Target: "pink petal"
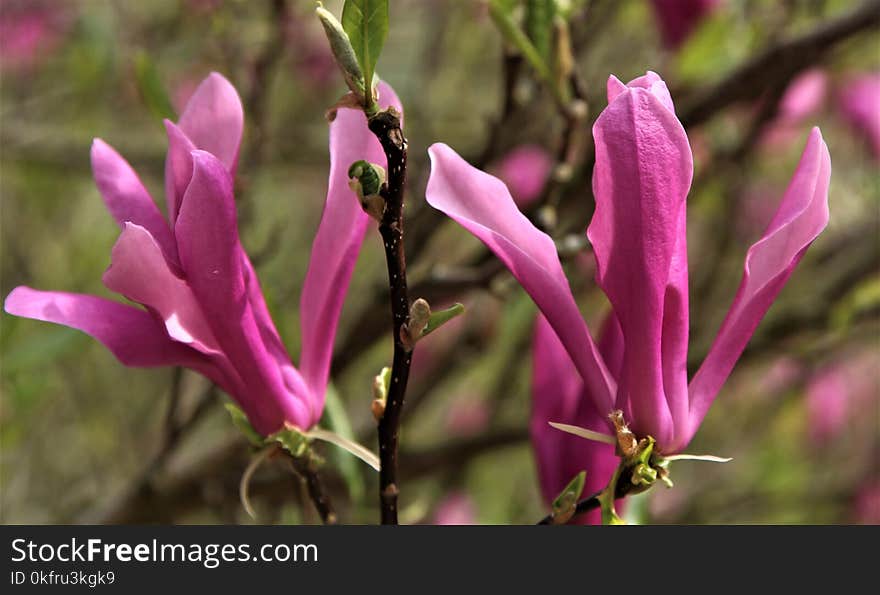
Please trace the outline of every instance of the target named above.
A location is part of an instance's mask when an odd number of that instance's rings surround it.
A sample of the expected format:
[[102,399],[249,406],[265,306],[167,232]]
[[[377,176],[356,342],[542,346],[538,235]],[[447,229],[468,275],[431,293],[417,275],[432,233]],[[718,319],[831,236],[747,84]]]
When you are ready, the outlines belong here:
[[180,128],[197,148],[210,152],[218,158],[226,167],[230,174],[234,177],[236,168],[243,131],[243,110],[240,98],[231,83],[220,74],[213,72],[201,83],[192,96],[178,122]]
[[137,367],[151,367],[171,365],[181,365],[197,369],[204,368],[207,364],[206,358],[196,351],[169,338],[163,325],[147,312],[137,308],[95,296],[60,292],[39,291],[25,286],[16,287],[7,297],[4,307],[7,312],[14,315],[64,325],[87,333],[102,343],[125,365]]
[[831,171],[830,154],[818,128],[814,128],[809,137],[803,155],[773,220],[762,238],[749,249],[746,257],[743,277],[737,294],[706,359],[690,383],[690,429],[679,441],[675,448],[683,448],[697,430],[710,406],[759,323],[789,278],[808,247],[825,227],[829,219],[828,194]]
[[95,182],[111,214],[122,228],[126,222],[132,222],[148,230],[168,258],[175,264],[178,260],[177,249],[169,225],[135,172],[131,167],[115,150],[100,139],[94,139],[91,150],[91,161]]
[[[368,129],[365,116],[361,110],[339,109],[336,117],[330,126],[330,168],[328,193],[320,224],[313,243],[309,265],[300,300],[301,315],[302,349],[300,368],[321,409],[327,384],[334,341],[341,311],[352,273],[370,218],[363,211],[355,195],[348,185],[348,169],[353,162],[363,159],[385,167],[387,162],[378,140]],[[390,86],[383,82],[378,85],[381,107],[393,106],[403,113],[400,101]]]
[[198,301],[215,337],[244,382],[247,392],[236,396],[257,431],[266,434],[276,431],[287,421],[307,430],[315,423],[308,392],[302,386],[300,392],[291,392],[287,387],[289,372],[282,369],[265,345],[248,298],[230,176],[221,162],[207,151],[193,151],[193,177],[184,197],[175,229],[182,265],[187,281]]
[[112,264],[103,276],[103,282],[111,290],[121,294],[131,300],[152,308],[165,323],[166,330],[172,339],[189,345],[206,354],[219,354],[219,347],[197,301],[185,281],[173,273],[156,241],[145,228],[131,223],[126,223],[122,233],[112,251]]
[[193,143],[177,125],[166,119],[164,122],[168,138],[168,148],[165,165],[165,183],[166,199],[168,206],[169,217],[172,227],[176,221],[180,207],[180,204],[192,177],[192,153],[196,148]]
[[426,193],[428,203],[451,217],[486,244],[507,267],[533,299],[555,329],[589,388],[597,410],[607,413],[612,410],[615,385],[592,339],[576,304],[563,271],[552,239],[533,225],[518,209],[504,184],[498,179],[471,166],[446,145],[437,143],[429,148],[432,166]]
[[660,78],[651,73],[617,94],[597,120],[593,130],[597,155],[592,183],[597,206],[588,233],[597,260],[597,279],[611,302],[627,347],[618,381],[617,407],[631,412],[631,423],[638,434],[654,436],[662,447],[671,442],[677,428],[686,429],[688,418],[686,363],[688,328],[687,256],[686,245],[686,199],[693,173],[692,156],[685,131],[667,104],[668,92]]
[[[583,496],[588,496],[604,488],[608,483],[619,461],[611,445],[589,441],[548,426],[550,421],[571,424],[609,434],[607,416],[596,411],[570,356],[545,318],[539,315],[536,324],[533,345],[532,411],[530,421],[530,431],[534,448],[543,498],[548,505],[581,470],[587,472]],[[578,518],[577,522],[600,523],[600,513],[594,511]]]

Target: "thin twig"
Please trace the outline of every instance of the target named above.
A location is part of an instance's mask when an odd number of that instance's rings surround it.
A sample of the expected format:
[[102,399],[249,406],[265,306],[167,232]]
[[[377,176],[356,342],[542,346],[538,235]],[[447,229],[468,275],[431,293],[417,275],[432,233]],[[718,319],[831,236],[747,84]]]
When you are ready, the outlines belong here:
[[406,276],[406,264],[404,246],[403,208],[407,166],[407,143],[402,131],[399,114],[392,107],[370,117],[368,121],[369,128],[378,139],[386,155],[388,180],[382,190],[385,206],[379,230],[383,239],[389,280],[389,293],[393,325],[393,339],[394,349],[391,378],[384,412],[378,425],[380,467],[380,503],[382,524],[397,524],[397,505],[399,490],[397,471],[398,442],[400,421],[412,357],[412,345],[407,345],[404,341],[410,306]]

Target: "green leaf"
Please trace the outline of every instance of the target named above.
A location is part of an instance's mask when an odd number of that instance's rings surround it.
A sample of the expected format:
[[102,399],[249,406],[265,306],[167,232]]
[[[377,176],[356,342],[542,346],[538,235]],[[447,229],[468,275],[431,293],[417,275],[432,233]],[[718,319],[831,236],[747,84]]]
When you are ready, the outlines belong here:
[[455,303],[455,304],[444,310],[432,312],[430,316],[427,324],[421,336],[427,335],[440,327],[452,319],[464,313],[466,308],[460,303]]
[[134,58],[134,68],[136,81],[140,94],[150,111],[158,118],[176,119],[176,114],[165,88],[161,81],[158,71],[149,55],[143,51],[138,51]]
[[244,412],[234,404],[226,402],[225,407],[232,419],[233,423],[245,436],[254,446],[263,446],[265,442],[262,436],[253,428]]
[[[358,59],[363,75],[363,80],[372,84],[376,64],[383,47],[389,29],[388,0],[345,0],[342,16],[342,25],[350,40]],[[372,90],[365,89],[367,107],[373,105]]]
[[[330,430],[347,439],[354,441],[354,434],[344,405],[338,393],[332,385],[327,388],[324,415],[324,422]],[[363,499],[365,492],[364,478],[355,459],[334,448],[329,454],[335,466],[340,472],[346,484],[352,501],[358,502]]]

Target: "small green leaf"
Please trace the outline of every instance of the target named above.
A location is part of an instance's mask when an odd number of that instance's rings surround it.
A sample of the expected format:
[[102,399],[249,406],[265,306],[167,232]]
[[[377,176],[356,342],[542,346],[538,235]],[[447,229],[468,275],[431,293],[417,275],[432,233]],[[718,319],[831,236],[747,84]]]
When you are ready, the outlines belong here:
[[154,63],[147,53],[143,51],[138,51],[134,58],[134,70],[138,89],[146,105],[155,116],[159,118],[176,119],[176,114]]
[[[363,75],[363,80],[372,83],[376,65],[387,35],[389,26],[388,0],[346,0],[344,6],[342,14],[342,25],[350,40],[358,59]],[[372,88],[369,92],[365,92],[366,98],[365,108],[373,105]]]
[[231,403],[226,403],[225,406],[231,417],[233,423],[245,436],[254,446],[260,447],[264,445],[265,441],[261,435],[253,428],[244,412],[237,406]]
[[456,303],[446,309],[432,312],[429,318],[427,325],[424,329],[421,336],[424,336],[429,334],[449,321],[465,312],[465,307],[460,303]]

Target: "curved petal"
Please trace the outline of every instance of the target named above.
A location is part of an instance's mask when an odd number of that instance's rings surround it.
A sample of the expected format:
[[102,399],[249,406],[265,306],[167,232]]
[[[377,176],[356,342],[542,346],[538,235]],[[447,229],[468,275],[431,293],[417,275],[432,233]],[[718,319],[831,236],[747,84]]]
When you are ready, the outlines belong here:
[[[585,495],[597,492],[607,485],[619,461],[612,446],[586,440],[550,427],[548,421],[559,421],[605,433],[609,432],[606,415],[597,412],[569,355],[546,319],[540,314],[536,322],[533,346],[532,410],[530,421],[530,430],[543,498],[548,505],[576,474],[585,470],[587,474],[584,490]],[[600,515],[597,510],[577,518],[575,522],[600,523]]]
[[220,349],[195,297],[186,282],[172,272],[156,241],[146,229],[132,223],[126,223],[124,229],[111,253],[111,265],[102,277],[106,287],[154,310],[165,323],[166,330],[172,339],[189,345],[205,354],[218,354]]
[[122,228],[126,222],[132,222],[148,230],[162,249],[165,255],[174,263],[178,262],[177,248],[168,224],[134,170],[113,148],[100,139],[95,138],[91,148],[91,161],[95,182],[111,214]]
[[631,411],[631,424],[638,433],[653,435],[662,447],[671,442],[677,425],[686,427],[688,410],[686,364],[688,326],[687,254],[686,249],[686,199],[693,173],[692,156],[685,131],[674,115],[664,82],[651,72],[624,89],[614,86],[613,99],[594,124],[596,159],[593,180],[596,209],[588,233],[597,261],[597,279],[611,302],[624,337],[625,355],[618,381],[617,408]]
[[203,151],[193,151],[193,176],[182,203],[175,230],[182,265],[187,281],[198,301],[223,351],[235,367],[246,387],[246,393],[236,396],[255,428],[264,435],[276,431],[287,421],[307,430],[313,423],[308,393],[292,393],[286,389],[284,374],[264,343],[248,298],[238,233],[231,178],[221,162],[213,154]]
[[451,217],[486,244],[507,267],[533,299],[561,339],[586,383],[597,410],[607,413],[612,410],[615,384],[599,354],[576,304],[563,271],[552,239],[535,227],[518,209],[504,184],[498,179],[471,166],[445,144],[434,144],[429,150],[432,166],[426,193],[428,203]]
[[169,218],[172,228],[176,221],[182,199],[192,177],[192,159],[191,154],[196,148],[193,143],[181,129],[168,119],[164,120],[168,139],[168,149],[165,164],[165,189]]
[[212,153],[225,165],[228,172],[234,177],[242,138],[244,117],[241,101],[235,89],[228,80],[216,72],[212,72],[207,78],[203,80],[188,102],[178,122],[179,127],[193,143],[198,148]]
[[[301,315],[302,351],[299,367],[321,410],[328,379],[334,340],[344,299],[369,220],[349,186],[348,169],[353,162],[363,159],[386,167],[387,162],[379,142],[368,129],[365,116],[361,110],[339,109],[335,119],[330,125],[330,168],[328,192],[323,214],[312,247],[310,260],[300,300]],[[402,113],[400,101],[390,86],[382,82],[378,85],[380,104],[383,108],[392,105]]]
[[831,163],[828,149],[818,128],[814,128],[811,132],[801,159],[773,220],[762,238],[751,247],[746,255],[743,278],[733,303],[705,360],[690,383],[690,427],[688,433],[682,436],[676,448],[684,448],[695,433],[714,399],[761,320],[789,278],[808,247],[825,227],[829,219],[828,196],[831,172]]
[[205,357],[189,347],[171,340],[166,333],[163,325],[147,312],[138,308],[95,296],[62,292],[36,290],[25,286],[21,286],[14,289],[6,298],[4,308],[9,314],[63,325],[85,332],[102,343],[125,365],[136,367],[151,367],[171,365],[179,365],[198,369],[206,364]]

